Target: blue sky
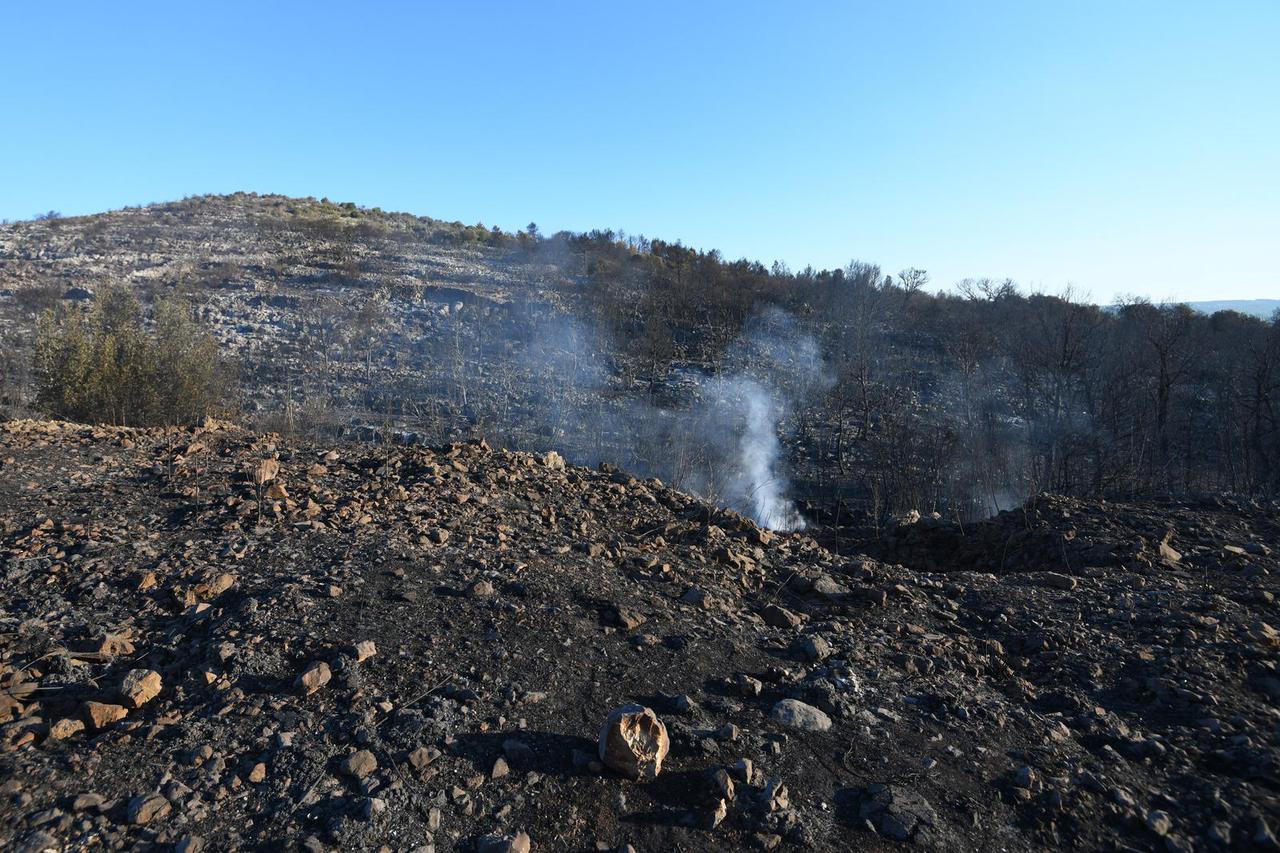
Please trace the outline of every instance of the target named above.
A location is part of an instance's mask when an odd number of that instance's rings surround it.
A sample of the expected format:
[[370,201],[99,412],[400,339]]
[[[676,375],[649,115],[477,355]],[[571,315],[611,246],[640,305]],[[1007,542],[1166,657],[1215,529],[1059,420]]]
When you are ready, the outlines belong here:
[[534,219],[546,231],[610,227],[722,250],[726,256],[833,267],[857,257],[896,270],[923,266],[938,288],[965,277],[1006,276],[1052,292],[1072,283],[1102,302],[1121,292],[1184,299],[1280,297],[1280,2],[883,2],[878,3],[129,3],[10,3],[0,29],[0,217],[25,218],[48,208],[78,214],[200,193],[245,190],[314,196],[515,229]]

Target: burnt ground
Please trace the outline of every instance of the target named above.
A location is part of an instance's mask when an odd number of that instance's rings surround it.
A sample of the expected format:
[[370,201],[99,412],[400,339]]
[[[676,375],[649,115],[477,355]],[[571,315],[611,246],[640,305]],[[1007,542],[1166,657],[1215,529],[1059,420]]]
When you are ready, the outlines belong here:
[[[927,519],[900,528],[876,557],[830,553],[806,534],[774,535],[658,483],[473,444],[431,449],[379,445],[309,446],[213,424],[202,430],[137,431],[17,420],[0,426],[0,847],[12,850],[82,848],[471,850],[482,835],[527,833],[535,850],[944,849],[1275,849],[1280,815],[1280,673],[1276,672],[1277,507],[1218,497],[1191,502],[1104,504],[1045,497],[966,530]],[[657,780],[632,783],[595,763],[596,736],[610,709],[632,700],[652,707],[668,727],[672,750]],[[795,728],[772,713],[780,699],[799,699],[822,730]],[[331,677],[309,694],[301,677],[322,662]]]

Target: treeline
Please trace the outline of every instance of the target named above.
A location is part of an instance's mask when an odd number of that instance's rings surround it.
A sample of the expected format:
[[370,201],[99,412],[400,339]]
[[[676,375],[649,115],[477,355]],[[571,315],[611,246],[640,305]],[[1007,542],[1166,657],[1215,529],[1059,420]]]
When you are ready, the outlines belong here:
[[827,507],[847,507],[873,518],[902,509],[940,510],[971,515],[1009,506],[1038,491],[1110,497],[1225,489],[1236,493],[1280,494],[1280,317],[1267,321],[1230,311],[1204,316],[1182,305],[1130,300],[1108,308],[1088,304],[1073,295],[1022,294],[1012,281],[965,281],[952,293],[928,293],[928,274],[914,268],[892,275],[871,264],[854,262],[842,269],[790,271],[784,265],[725,260],[717,253],[605,231],[543,239],[534,250],[567,259],[575,268],[579,305],[599,322],[607,323],[640,377],[657,384],[678,364],[712,363],[761,306],[776,306],[797,317],[821,342],[834,382],[824,399],[793,415],[793,461],[810,496]]

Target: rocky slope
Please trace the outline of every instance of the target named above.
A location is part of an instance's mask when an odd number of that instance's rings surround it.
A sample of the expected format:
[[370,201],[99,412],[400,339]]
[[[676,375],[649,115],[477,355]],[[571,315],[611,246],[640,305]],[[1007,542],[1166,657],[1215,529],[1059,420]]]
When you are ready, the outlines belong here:
[[[1279,778],[1280,673],[1276,673],[1276,507],[1245,504],[1097,505],[1046,499],[964,532],[927,519],[903,528],[886,560],[833,554],[803,534],[775,535],[655,482],[471,443],[444,447],[310,446],[212,423],[199,430],[136,431],[17,420],[0,425],[0,846],[16,851],[72,848],[498,850],[895,849],[1275,849]],[[653,709],[671,745],[656,777],[635,782],[600,764],[596,738],[611,710],[631,701]]]

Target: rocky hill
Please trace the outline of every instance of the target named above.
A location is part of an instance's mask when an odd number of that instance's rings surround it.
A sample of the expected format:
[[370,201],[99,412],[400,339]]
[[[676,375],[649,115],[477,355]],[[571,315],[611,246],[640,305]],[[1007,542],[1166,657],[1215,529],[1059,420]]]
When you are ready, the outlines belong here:
[[[317,445],[210,422],[203,429],[143,431],[14,420],[0,425],[0,839],[3,849],[686,850],[796,849],[1103,850],[1275,849],[1280,799],[1280,673],[1276,673],[1277,506],[1237,501],[1111,505],[1046,498],[964,530],[929,517],[904,524],[877,558],[830,552],[804,533],[777,535],[654,481],[469,442],[443,446]],[[607,727],[611,712],[631,702],[652,710]]]
[[[742,498],[783,482],[808,517],[864,535],[891,513],[940,511],[950,518],[979,519],[1041,491],[1097,496],[1219,491],[1280,494],[1280,324],[1229,312],[1206,317],[1184,306],[1135,303],[1104,309],[1065,297],[1020,293],[1013,281],[963,281],[951,292],[928,293],[924,271],[889,272],[860,261],[835,270],[790,270],[615,231],[544,235],[532,227],[512,232],[312,199],[236,192],[77,217],[0,224],[0,417],[36,414],[32,357],[38,317],[50,308],[95,305],[103,288],[128,288],[147,306],[180,295],[240,369],[233,416],[256,429],[329,441],[350,436],[431,444],[483,438],[495,446],[562,454],[577,465],[609,462],[767,519]],[[748,431],[777,445],[746,454],[762,467],[744,485],[736,446]]]

